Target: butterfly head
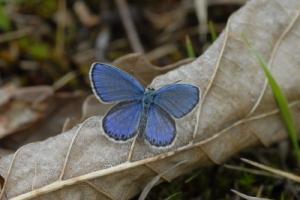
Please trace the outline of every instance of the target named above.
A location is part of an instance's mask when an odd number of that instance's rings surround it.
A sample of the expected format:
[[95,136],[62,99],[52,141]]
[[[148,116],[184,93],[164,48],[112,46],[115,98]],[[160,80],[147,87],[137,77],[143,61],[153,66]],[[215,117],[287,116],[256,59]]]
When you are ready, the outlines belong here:
[[144,105],[149,105],[153,103],[154,101],[154,93],[155,89],[151,88],[147,88],[145,91],[144,95],[143,100]]

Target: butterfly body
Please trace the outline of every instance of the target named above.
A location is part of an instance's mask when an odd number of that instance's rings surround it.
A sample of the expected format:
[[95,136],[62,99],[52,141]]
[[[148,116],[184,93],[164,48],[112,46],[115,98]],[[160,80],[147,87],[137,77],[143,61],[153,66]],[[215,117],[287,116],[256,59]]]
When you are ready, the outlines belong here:
[[139,128],[138,129],[141,134],[143,134],[147,123],[147,118],[149,111],[150,108],[154,102],[155,92],[155,90],[151,88],[147,88],[144,93],[142,101],[142,105],[143,109],[141,117],[139,124]]
[[135,78],[115,67],[106,64],[96,63],[92,65],[90,72],[90,77],[93,90],[98,99],[105,103],[117,103],[105,116],[102,122],[104,131],[106,135],[118,141],[125,141],[139,134],[143,136],[152,145],[158,147],[168,146],[173,143],[176,135],[176,126],[174,118],[180,118],[184,116],[194,108],[198,102],[200,97],[200,92],[197,86],[186,84],[173,84],[167,85],[157,90],[150,88],[144,88]]

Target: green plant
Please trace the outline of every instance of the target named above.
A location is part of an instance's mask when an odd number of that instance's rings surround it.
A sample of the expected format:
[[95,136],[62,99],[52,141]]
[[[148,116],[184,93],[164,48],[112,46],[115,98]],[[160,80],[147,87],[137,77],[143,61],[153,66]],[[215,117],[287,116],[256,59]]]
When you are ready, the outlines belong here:
[[216,32],[214,23],[211,21],[209,21],[208,26],[212,41],[213,43],[217,38],[217,33]]
[[187,35],[185,39],[185,44],[187,52],[189,58],[195,58],[196,56],[196,54],[191,41],[189,36]]

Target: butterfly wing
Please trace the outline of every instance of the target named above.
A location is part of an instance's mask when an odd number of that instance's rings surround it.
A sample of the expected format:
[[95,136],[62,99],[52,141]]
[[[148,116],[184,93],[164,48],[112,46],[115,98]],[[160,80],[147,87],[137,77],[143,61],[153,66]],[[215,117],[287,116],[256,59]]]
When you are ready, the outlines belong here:
[[195,107],[199,100],[199,95],[200,91],[199,91],[198,87],[192,85],[186,84],[172,84],[165,86],[156,91],[154,99],[154,104],[158,105],[159,106],[170,114],[176,118],[180,118],[187,114],[188,113]]
[[145,137],[146,139],[150,144],[158,147],[167,146],[171,144],[174,141],[176,133],[176,128],[174,119],[165,111],[158,106],[154,104],[150,106],[148,113],[148,117],[146,126],[145,131]]
[[90,79],[94,94],[101,100],[104,102],[109,103],[124,101],[138,100],[141,99],[144,93],[144,88],[136,79],[125,72],[116,67],[110,65],[99,63],[94,63],[90,70]]
[[106,115],[103,120],[103,128],[106,134],[110,137],[116,140],[120,140],[124,141],[135,136],[137,134],[139,123],[142,113],[142,103],[139,101],[130,101],[128,102],[122,102],[114,106]]

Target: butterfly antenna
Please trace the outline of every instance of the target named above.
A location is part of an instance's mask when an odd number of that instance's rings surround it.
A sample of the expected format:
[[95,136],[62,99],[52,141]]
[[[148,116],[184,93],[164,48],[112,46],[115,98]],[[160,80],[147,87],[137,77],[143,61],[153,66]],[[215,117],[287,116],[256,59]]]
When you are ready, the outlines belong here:
[[173,84],[181,82],[183,80],[178,80],[173,83]]

